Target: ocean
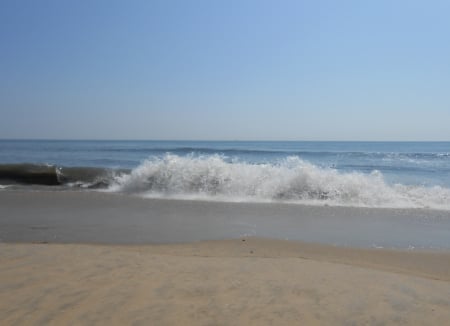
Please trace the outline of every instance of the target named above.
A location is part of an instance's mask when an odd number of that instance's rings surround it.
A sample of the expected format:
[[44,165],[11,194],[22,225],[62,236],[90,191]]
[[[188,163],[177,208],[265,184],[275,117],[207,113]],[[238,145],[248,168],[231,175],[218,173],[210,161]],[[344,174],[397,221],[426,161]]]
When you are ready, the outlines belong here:
[[232,202],[282,202],[314,205],[362,207],[403,208],[429,208],[450,211],[450,142],[350,142],[258,141],[78,141],[56,140],[0,140],[0,189],[48,189],[64,191],[89,191],[112,192],[151,198],[167,198]]

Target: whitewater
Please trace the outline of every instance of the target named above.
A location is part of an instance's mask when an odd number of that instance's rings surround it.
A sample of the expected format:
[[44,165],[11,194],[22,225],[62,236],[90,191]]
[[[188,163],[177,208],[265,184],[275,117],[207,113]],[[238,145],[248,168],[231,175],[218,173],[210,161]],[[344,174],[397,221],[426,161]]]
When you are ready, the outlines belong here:
[[396,208],[424,208],[450,210],[450,142],[254,142],[160,141],[90,141],[0,140],[0,191],[19,189],[47,189],[113,192],[140,197],[239,202],[271,202],[315,205]]
[[374,171],[369,174],[354,172],[343,173],[331,168],[321,168],[305,161],[296,156],[291,156],[275,164],[251,164],[243,162],[227,162],[225,158],[219,155],[195,157],[191,155],[184,157],[168,154],[166,156],[147,160],[129,173],[116,176],[108,191],[128,193],[157,198],[197,199],[225,201],[257,201],[268,202],[272,201],[321,205],[353,206],[362,207],[421,208],[450,209],[450,189],[439,186],[428,187],[397,184],[388,185],[379,171]]

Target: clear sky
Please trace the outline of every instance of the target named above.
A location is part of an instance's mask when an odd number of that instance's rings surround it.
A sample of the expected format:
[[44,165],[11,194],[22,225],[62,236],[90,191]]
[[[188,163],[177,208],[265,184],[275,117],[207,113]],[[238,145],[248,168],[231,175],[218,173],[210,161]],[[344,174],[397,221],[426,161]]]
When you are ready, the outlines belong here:
[[120,139],[329,140],[450,140],[450,1],[381,0],[373,1],[311,1],[179,0],[146,1],[46,0],[1,0],[0,5],[0,138]]

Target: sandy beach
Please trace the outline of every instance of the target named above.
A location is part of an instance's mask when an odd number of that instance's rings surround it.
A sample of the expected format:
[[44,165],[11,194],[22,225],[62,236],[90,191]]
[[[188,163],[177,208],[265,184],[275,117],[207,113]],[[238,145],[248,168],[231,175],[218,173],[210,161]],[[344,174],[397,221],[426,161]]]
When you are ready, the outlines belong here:
[[0,1],[0,133],[0,326],[46,325],[241,326],[290,325],[372,326],[407,325],[450,326],[450,18],[450,1],[68,1]]
[[[204,202],[148,199],[91,192],[1,191],[0,196],[0,319],[1,325],[90,325],[94,324],[167,325],[381,325],[388,324],[447,325],[450,319],[450,252],[447,248],[448,213],[422,210],[394,210],[327,207],[311,207],[298,205]],[[435,243],[444,245],[441,249],[404,249],[411,240],[434,236]],[[398,245],[400,249],[373,248],[369,245],[378,239]],[[297,234],[309,241],[283,240],[284,234]],[[345,240],[362,246],[332,244]]]
[[398,324],[429,325],[447,325],[450,319],[450,257],[448,253],[399,252],[382,250],[338,248],[264,239],[238,239],[234,240],[171,245],[128,246],[60,244],[0,244],[0,318],[3,325],[115,324],[150,325],[285,325],[290,324],[325,325]]

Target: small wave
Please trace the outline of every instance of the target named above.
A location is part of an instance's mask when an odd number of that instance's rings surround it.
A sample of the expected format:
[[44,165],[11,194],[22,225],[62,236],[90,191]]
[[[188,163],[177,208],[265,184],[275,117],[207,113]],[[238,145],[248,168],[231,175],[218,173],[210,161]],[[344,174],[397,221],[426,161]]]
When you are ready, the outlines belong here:
[[334,169],[318,167],[295,156],[289,157],[275,164],[253,164],[242,162],[229,162],[221,155],[203,156],[181,156],[168,154],[161,158],[148,159],[130,173],[115,176],[113,184],[109,187],[110,191],[138,194],[154,197],[189,198],[234,201],[283,201],[312,204],[371,207],[423,207],[441,209],[450,209],[450,189],[437,186],[433,187],[394,185],[387,184],[380,172],[374,171],[369,174],[355,172],[341,173]]

